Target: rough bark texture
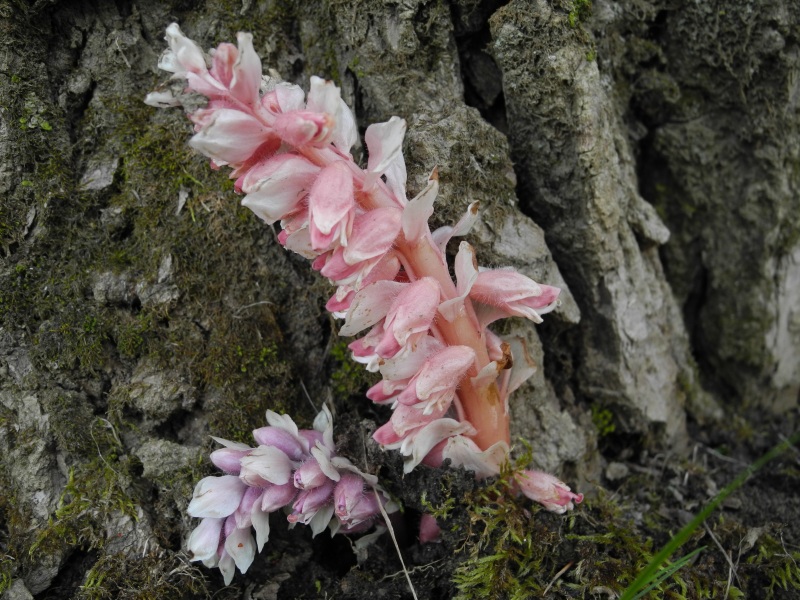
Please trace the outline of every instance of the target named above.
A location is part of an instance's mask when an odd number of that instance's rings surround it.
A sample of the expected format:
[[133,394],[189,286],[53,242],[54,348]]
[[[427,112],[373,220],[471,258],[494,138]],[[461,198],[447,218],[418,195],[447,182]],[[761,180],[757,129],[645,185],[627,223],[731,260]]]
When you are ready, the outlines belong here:
[[[332,401],[346,431],[341,441],[385,479],[399,474],[398,458],[380,453],[369,439],[370,427],[384,419],[362,396],[371,379],[350,364],[323,305],[331,290],[301,259],[289,255],[237,201],[230,182],[185,147],[191,128],[179,111],[159,111],[142,105],[144,94],[167,79],[155,69],[166,25],[174,20],[206,49],[250,30],[265,65],[304,87],[312,74],[334,78],[362,127],[398,114],[409,122],[405,150],[412,194],[438,164],[441,185],[436,224],[455,221],[470,201],[481,201],[482,222],[468,237],[484,266],[513,266],[537,280],[564,288],[562,306],[535,330],[525,322],[506,325],[525,336],[540,371],[512,400],[512,436],[529,440],[537,467],[563,474],[585,491],[624,476],[607,461],[630,458],[644,449],[682,451],[690,441],[686,421],[719,428],[723,414],[751,408],[796,415],[800,375],[800,5],[790,0],[725,2],[485,0],[366,2],[222,1],[58,2],[0,2],[0,506],[4,514],[0,585],[10,598],[190,597],[218,589],[218,578],[187,562],[181,546],[193,524],[184,512],[194,483],[208,472],[209,434],[244,441],[270,407],[308,425],[321,401]],[[390,545],[354,556],[346,540],[319,540],[275,522],[269,551],[224,597],[293,597],[382,595],[402,598],[403,580],[375,581],[398,570]],[[424,470],[386,486],[408,505],[407,522],[426,509],[420,490],[434,503],[468,495],[474,483],[463,473]],[[449,597],[460,539],[451,531],[442,549],[419,548],[409,533],[404,547],[414,565],[443,560],[438,575],[427,575],[424,597]]]

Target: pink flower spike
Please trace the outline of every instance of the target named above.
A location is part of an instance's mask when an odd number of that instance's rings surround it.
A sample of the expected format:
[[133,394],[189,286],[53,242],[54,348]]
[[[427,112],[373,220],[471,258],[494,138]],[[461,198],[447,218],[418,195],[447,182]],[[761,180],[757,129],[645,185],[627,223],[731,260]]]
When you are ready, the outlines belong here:
[[441,531],[434,517],[426,513],[423,513],[420,520],[419,531],[419,542],[423,544],[441,541],[440,540]]
[[207,477],[201,480],[195,487],[192,499],[187,509],[189,515],[195,517],[223,518],[233,514],[239,505],[247,487],[238,477],[231,475],[217,477]]
[[348,236],[352,227],[355,203],[353,181],[353,175],[344,161],[336,161],[324,168],[317,177],[309,193],[309,217],[312,248],[316,251],[325,251],[338,240],[339,244],[346,246]]
[[252,34],[239,32],[237,36],[238,46],[238,56],[232,68],[232,79],[230,85],[230,89],[233,96],[250,107],[256,107],[259,102],[259,91],[262,74],[261,60],[253,48]]
[[275,130],[285,142],[296,147],[312,146],[319,147],[323,146],[331,141],[331,136],[335,123],[333,116],[323,113],[318,113],[306,110],[298,110],[279,114],[276,119],[274,125]]
[[193,530],[188,539],[187,546],[190,556],[190,561],[205,561],[214,558],[219,548],[224,518],[204,518],[197,527]]
[[571,492],[571,488],[552,475],[542,472],[530,470],[526,470],[516,475],[516,481],[523,494],[529,498],[543,505],[547,510],[561,514],[573,509],[575,504],[581,503],[584,498],[583,494],[576,494]]
[[441,297],[441,292],[438,282],[431,277],[424,277],[414,282],[406,285],[393,302],[384,322],[384,336],[375,349],[376,353],[383,358],[390,358],[406,347],[412,347],[419,338],[426,335],[434,319]]
[[489,310],[483,312],[481,321],[484,326],[500,318],[511,316],[521,316],[538,323],[543,322],[540,315],[551,311],[555,308],[560,289],[551,286],[541,285],[512,269],[498,269],[480,272],[476,278],[469,295],[472,300],[487,306]]

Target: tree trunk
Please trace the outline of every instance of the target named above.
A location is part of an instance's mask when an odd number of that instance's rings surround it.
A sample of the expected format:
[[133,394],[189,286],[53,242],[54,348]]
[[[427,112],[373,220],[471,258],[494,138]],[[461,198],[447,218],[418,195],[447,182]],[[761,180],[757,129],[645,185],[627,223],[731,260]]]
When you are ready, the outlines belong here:
[[[192,597],[220,587],[222,581],[180,551],[194,524],[185,512],[195,482],[209,472],[210,435],[243,440],[264,423],[265,409],[289,413],[307,427],[321,404],[329,400],[345,426],[366,440],[382,417],[362,395],[372,380],[351,363],[324,307],[331,286],[278,244],[273,233],[239,205],[231,182],[185,146],[192,129],[182,113],[145,107],[143,96],[168,79],[156,68],[166,26],[174,20],[205,49],[250,30],[264,66],[305,88],[312,74],[334,79],[362,128],[397,114],[409,123],[405,146],[411,198],[439,167],[438,225],[456,221],[471,201],[480,201],[482,222],[468,235],[483,266],[513,266],[538,281],[564,288],[561,306],[535,329],[526,321],[507,326],[525,337],[540,370],[512,399],[512,439],[530,442],[536,467],[557,473],[591,495],[609,461],[628,459],[643,450],[684,452],[691,440],[686,421],[712,431],[731,413],[751,409],[787,414],[798,405],[800,374],[800,7],[791,0],[692,3],[651,0],[464,0],[377,2],[215,1],[195,9],[190,2],[0,1],[0,251],[0,503],[5,516],[1,582],[12,598],[123,597],[133,588],[163,597]],[[317,581],[340,596],[358,598],[367,589],[403,595],[404,581],[380,582],[398,568],[390,544],[360,554],[361,576],[348,571],[356,561],[344,540],[321,540],[274,523],[268,551],[245,577],[237,573],[229,597],[286,597],[322,595]],[[472,486],[469,476],[419,474],[385,485],[414,511],[424,511],[419,487]],[[368,446],[365,457],[383,478],[398,473],[398,459]],[[422,597],[446,597],[456,560],[451,557]],[[415,565],[428,560],[410,532],[406,548]]]

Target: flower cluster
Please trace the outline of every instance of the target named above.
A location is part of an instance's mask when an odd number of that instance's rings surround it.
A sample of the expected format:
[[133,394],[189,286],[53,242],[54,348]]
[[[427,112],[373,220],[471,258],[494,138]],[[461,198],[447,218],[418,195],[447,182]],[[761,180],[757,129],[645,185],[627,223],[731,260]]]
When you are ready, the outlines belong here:
[[[310,526],[315,536],[328,528],[333,532],[356,533],[368,530],[379,520],[382,504],[386,513],[394,512],[397,507],[380,488],[375,477],[362,472],[349,461],[335,453],[331,415],[326,406],[316,417],[313,430],[300,430],[290,417],[267,411],[267,426],[252,431],[257,447],[215,438],[224,447],[211,453],[211,460],[226,475],[206,477],[198,483],[188,508],[189,515],[203,519],[189,536],[188,547],[193,560],[203,561],[206,566],[220,568],[227,585],[231,580],[236,566],[243,574],[253,562],[256,550],[261,551],[270,534],[269,514],[285,508],[289,511],[287,518],[290,524],[302,523]],[[255,540],[250,529],[255,529]]]
[[[428,225],[439,185],[437,169],[433,170],[424,189],[410,200],[406,195],[406,170],[402,149],[406,123],[398,117],[368,127],[364,136],[368,154],[366,169],[355,163],[350,149],[360,140],[354,118],[334,83],[312,76],[307,96],[300,87],[264,75],[250,34],[238,33],[238,47],[224,42],[207,56],[173,24],[166,29],[169,46],[158,65],[189,84],[186,90],[208,98],[204,109],[169,91],[151,93],[145,101],[156,106],[184,105],[196,129],[189,145],[211,159],[213,167],[228,166],[245,205],[270,226],[280,222],[279,243],[312,261],[312,266],[337,287],[326,308],[344,321],[339,335],[352,336],[367,332],[349,345],[354,359],[383,377],[367,394],[372,401],[392,407],[392,417],[374,433],[374,439],[384,447],[401,451],[407,472],[422,463],[438,467],[445,459],[482,477],[498,474],[509,453],[508,396],[536,370],[521,338],[501,338],[487,327],[496,320],[517,315],[537,322],[558,304],[559,289],[537,283],[512,269],[479,269],[473,247],[461,241],[453,266],[455,282],[451,277],[445,249],[452,237],[466,234],[478,218],[478,205],[472,204],[458,223],[432,231]],[[583,498],[550,476],[530,472],[519,481],[522,492],[561,513]],[[289,474],[289,462],[300,460],[271,442],[262,459],[256,449],[243,460],[235,488],[243,491],[250,473],[245,464],[264,464],[275,456],[282,474]],[[298,467],[300,481],[332,478],[315,454],[318,467]],[[297,508],[296,517],[318,527],[324,520]],[[214,525],[230,538],[235,529]],[[239,449],[229,445],[223,456],[233,456]]]

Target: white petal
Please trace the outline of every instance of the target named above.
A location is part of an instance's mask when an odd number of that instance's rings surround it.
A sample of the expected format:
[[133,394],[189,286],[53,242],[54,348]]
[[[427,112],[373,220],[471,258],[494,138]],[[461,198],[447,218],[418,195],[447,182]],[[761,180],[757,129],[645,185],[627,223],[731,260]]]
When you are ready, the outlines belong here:
[[262,552],[264,544],[268,541],[270,532],[269,517],[269,513],[261,510],[261,503],[258,502],[253,506],[251,514],[252,524],[256,532],[256,543],[258,552]]
[[425,426],[411,438],[407,438],[410,443],[404,443],[401,447],[401,453],[410,458],[404,462],[404,472],[409,473],[419,464],[437,444],[450,437],[457,435],[473,435],[477,432],[469,422],[459,422],[453,419],[446,418],[436,420]]
[[215,436],[211,436],[212,439],[225,447],[238,450],[248,450],[252,449],[251,446],[241,443],[227,440]]
[[340,481],[341,476],[331,462],[330,458],[319,447],[315,447],[310,450],[312,456],[317,460],[321,470],[325,475],[325,476],[334,481]]
[[158,108],[162,108],[179,106],[181,104],[180,100],[174,97],[172,93],[168,91],[162,92],[152,92],[147,95],[144,100],[144,104]]
[[317,511],[307,524],[311,527],[313,533],[312,537],[314,537],[325,530],[328,526],[334,514],[334,508],[332,504],[324,506],[317,510]]
[[228,554],[234,561],[241,573],[245,573],[254,560],[255,552],[255,544],[249,528],[245,529],[236,528],[226,539],[225,544],[225,549]]
[[402,220],[402,227],[406,239],[412,242],[422,239],[423,235],[428,231],[428,220],[433,213],[433,204],[436,198],[438,191],[438,174],[437,169],[434,169],[429,178],[426,186],[415,198],[408,202],[403,211]]
[[194,490],[193,497],[187,509],[189,516],[200,517],[222,518],[231,515],[238,507],[246,488],[245,484],[236,476],[230,475],[215,477],[207,477],[198,482]]
[[365,190],[370,189],[380,175],[386,171],[399,156],[402,158],[402,145],[406,127],[405,121],[394,115],[388,122],[370,125],[366,130],[365,139],[369,153],[368,164],[368,174],[364,186]]
[[219,560],[218,567],[223,577],[225,585],[230,585],[231,582],[235,573],[235,564],[233,558],[225,552],[224,556]]
[[453,467],[463,467],[468,470],[474,471],[477,479],[488,477],[498,474],[503,463],[508,460],[509,448],[505,442],[497,442],[485,451],[481,451],[479,447],[469,438],[462,436],[454,436],[449,439],[442,453],[443,458],[450,458]]
[[284,82],[276,84],[274,90],[276,94],[279,106],[282,112],[289,112],[295,110],[301,110],[305,108],[304,98],[305,94],[301,87]]
[[192,556],[190,560],[206,561],[216,556],[220,541],[220,536],[224,520],[223,518],[204,518],[201,522],[191,533],[187,542],[187,548],[191,552]]
[[286,484],[290,479],[294,465],[287,455],[282,451],[277,448],[270,446],[261,446],[251,451],[249,455],[242,458],[241,463],[243,470],[249,470],[271,483],[278,485]]

